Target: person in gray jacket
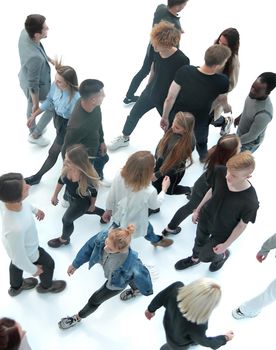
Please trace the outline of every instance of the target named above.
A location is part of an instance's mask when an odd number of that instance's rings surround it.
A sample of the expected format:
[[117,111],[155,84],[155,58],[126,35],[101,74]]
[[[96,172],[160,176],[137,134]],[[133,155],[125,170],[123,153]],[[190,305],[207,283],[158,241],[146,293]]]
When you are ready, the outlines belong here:
[[243,111],[241,115],[234,120],[234,125],[238,126],[237,133],[240,138],[242,145],[241,151],[246,151],[255,152],[263,141],[266,129],[273,116],[273,107],[269,95],[276,85],[276,74],[272,72],[264,72],[255,80],[251,87],[250,92],[246,99]]
[[[27,118],[30,118],[32,113],[39,108],[39,102],[45,100],[51,85],[51,72],[49,62],[53,64],[54,62],[47,55],[41,43],[41,39],[46,38],[49,29],[46,23],[46,19],[44,16],[37,14],[32,14],[27,17],[25,23],[25,29],[22,30],[19,40],[18,45],[21,67],[20,71],[18,75],[21,87],[27,99]],[[44,113],[37,125],[34,121],[29,128],[30,134],[29,141],[40,146],[46,146],[50,142],[41,136],[46,126],[50,121],[53,115],[51,111],[46,112],[48,113]]]
[[[248,301],[244,303],[236,309],[232,310],[232,316],[237,319],[249,318],[256,317],[261,311],[264,307],[272,303],[276,300],[276,279],[274,279],[262,293]],[[259,252],[257,253],[256,258],[261,264],[264,259],[265,260],[267,256],[271,249],[276,249],[276,234],[275,234],[264,242]]]

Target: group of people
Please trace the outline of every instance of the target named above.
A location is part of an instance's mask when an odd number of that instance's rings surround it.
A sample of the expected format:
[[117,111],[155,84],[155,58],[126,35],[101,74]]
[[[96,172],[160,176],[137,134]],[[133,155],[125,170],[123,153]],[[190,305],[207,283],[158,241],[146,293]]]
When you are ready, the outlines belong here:
[[[10,259],[10,282],[9,295],[15,297],[23,291],[35,288],[38,293],[60,293],[66,288],[66,281],[53,279],[55,264],[53,259],[40,245],[33,215],[39,220],[44,220],[44,212],[26,202],[30,186],[39,184],[44,174],[54,166],[60,154],[63,158],[63,166],[51,199],[53,206],[58,204],[60,191],[65,186],[62,204],[67,208],[62,218],[61,236],[48,240],[49,248],[59,248],[73,243],[74,221],[86,214],[98,215],[102,224],[111,223],[109,227],[94,235],[84,244],[66,271],[70,277],[84,264],[88,262],[89,269],[98,263],[102,266],[106,281],[76,314],[62,318],[58,324],[61,329],[70,328],[94,312],[105,301],[118,294],[123,301],[139,296],[154,294],[150,272],[131,248],[131,238],[144,237],[152,246],[165,248],[173,245],[173,240],[166,236],[180,234],[180,223],[190,215],[197,228],[192,255],[176,262],[175,269],[182,270],[204,262],[210,262],[209,269],[213,273],[221,268],[230,256],[229,247],[243,232],[249,222],[255,223],[259,203],[256,192],[249,180],[255,168],[253,153],[263,141],[266,128],[272,118],[273,110],[269,95],[276,85],[276,73],[264,72],[253,83],[241,114],[233,123],[238,127],[236,134],[229,134],[233,119],[227,97],[237,84],[239,72],[239,32],[234,28],[226,28],[206,51],[203,66],[190,66],[190,60],[179,48],[182,32],[178,14],[184,8],[189,0],[168,0],[167,5],[159,5],[155,11],[150,41],[142,67],[133,79],[124,100],[125,104],[135,103],[127,118],[121,135],[106,147],[102,123],[101,105],[105,96],[103,83],[95,79],[86,79],[79,86],[76,70],[48,57],[41,43],[47,36],[48,28],[45,17],[37,14],[28,16],[19,40],[21,68],[19,75],[20,84],[27,98],[27,126],[29,130],[28,141],[41,147],[47,146],[49,142],[43,135],[47,124],[52,120],[56,130],[56,136],[49,150],[47,158],[39,170],[34,175],[24,178],[21,173],[8,173],[0,176],[0,199],[2,203],[2,241]],[[150,320],[161,306],[165,306],[164,325],[167,342],[160,349],[187,349],[192,343],[216,349],[234,337],[232,330],[216,337],[208,337],[206,333],[209,317],[221,298],[221,288],[213,279],[201,278],[186,285],[179,281],[172,284],[156,295],[148,306],[144,316]],[[106,150],[114,151],[129,144],[130,137],[141,117],[154,107],[161,116],[160,125],[164,132],[154,154],[144,149],[131,154],[112,182],[104,209],[96,206],[99,185],[109,185],[104,178],[104,166],[110,160]],[[178,209],[160,235],[155,233],[148,217],[159,211],[165,195],[187,195],[188,202]],[[263,294],[243,304],[233,311],[234,318],[254,317],[276,297],[275,280]],[[4,317],[0,322],[0,349],[11,349],[10,344],[15,344],[12,349],[18,349],[25,337],[19,324]],[[192,154],[195,147],[204,166],[204,171],[191,188],[180,184],[187,168],[193,164]],[[221,127],[221,136],[215,146],[207,150],[209,125]],[[263,246],[257,257],[261,263],[272,248],[276,247],[274,234]],[[149,81],[141,96],[134,95],[141,82],[150,73]],[[51,83],[51,63],[56,69],[55,81]],[[32,276],[23,279],[24,271]],[[42,115],[36,125],[36,117]]]

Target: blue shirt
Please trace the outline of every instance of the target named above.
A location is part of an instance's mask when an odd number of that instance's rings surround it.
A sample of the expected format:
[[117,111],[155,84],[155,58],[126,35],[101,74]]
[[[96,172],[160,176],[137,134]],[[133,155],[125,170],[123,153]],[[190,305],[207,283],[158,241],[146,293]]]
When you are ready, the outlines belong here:
[[70,96],[68,90],[63,90],[59,89],[55,83],[56,82],[53,82],[50,89],[45,101],[44,100],[40,107],[41,111],[50,110],[55,110],[56,114],[66,119],[69,119],[77,101],[80,97],[80,96],[78,91],[75,92],[70,101]]

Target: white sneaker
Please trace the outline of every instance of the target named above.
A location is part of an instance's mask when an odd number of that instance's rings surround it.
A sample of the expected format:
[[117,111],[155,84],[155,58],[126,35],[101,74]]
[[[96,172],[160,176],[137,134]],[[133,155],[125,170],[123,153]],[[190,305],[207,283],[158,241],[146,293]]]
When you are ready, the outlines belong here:
[[242,312],[241,312],[240,308],[236,308],[238,309],[234,309],[232,312],[232,316],[236,319],[252,318],[257,316],[259,314],[246,315]]
[[61,201],[61,206],[64,208],[68,208],[70,205],[69,201],[68,201],[64,199]]
[[50,141],[50,140],[47,139],[42,136],[38,137],[40,138],[35,138],[30,134],[28,138],[28,140],[29,142],[37,145],[41,147],[45,147],[45,146],[49,145]]
[[107,146],[109,150],[113,151],[119,149],[117,148],[125,147],[129,145],[129,140],[128,136],[127,138],[122,135],[117,137]]
[[111,187],[111,182],[104,179],[103,179],[99,181],[99,185],[105,187]]

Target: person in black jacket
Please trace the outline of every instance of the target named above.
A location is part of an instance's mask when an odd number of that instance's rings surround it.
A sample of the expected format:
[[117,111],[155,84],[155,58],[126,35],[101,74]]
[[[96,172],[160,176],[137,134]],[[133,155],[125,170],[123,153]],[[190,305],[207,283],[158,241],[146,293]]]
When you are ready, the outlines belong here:
[[186,286],[180,281],[173,283],[156,295],[149,305],[144,315],[150,320],[155,315],[155,311],[163,305],[166,309],[163,321],[167,342],[159,350],[181,350],[188,349],[190,345],[200,345],[214,349],[218,349],[228,341],[232,340],[234,335],[232,331],[226,332],[225,335],[221,335],[214,337],[207,337],[206,333],[208,326],[208,322],[210,315],[221,299],[221,288],[214,280],[207,278],[201,278],[192,282]]

